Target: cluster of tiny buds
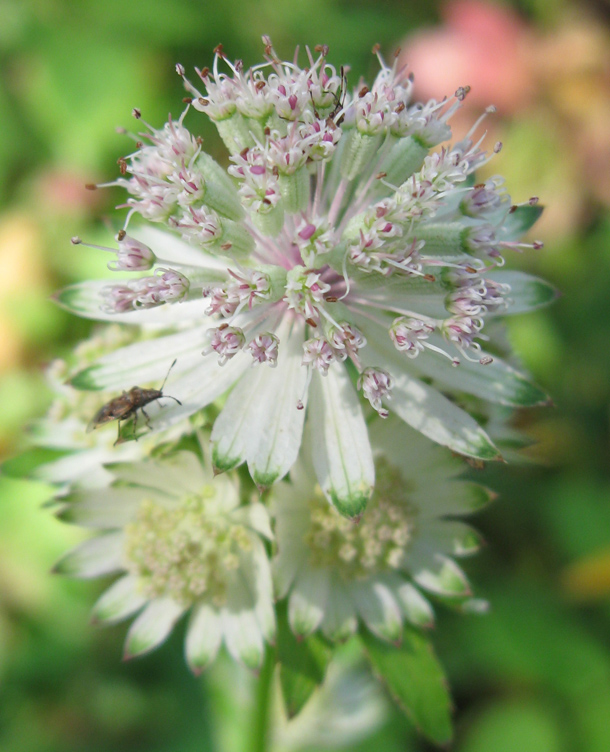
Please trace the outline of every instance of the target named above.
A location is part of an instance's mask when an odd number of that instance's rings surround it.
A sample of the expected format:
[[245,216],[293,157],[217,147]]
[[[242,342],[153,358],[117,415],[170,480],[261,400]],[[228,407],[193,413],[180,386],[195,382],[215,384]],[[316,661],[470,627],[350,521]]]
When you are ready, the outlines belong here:
[[122,313],[141,308],[152,308],[163,304],[176,302],[183,299],[188,292],[190,284],[188,279],[180,273],[172,269],[157,268],[154,276],[144,277],[104,287],[101,291],[102,303],[102,310],[111,313]]
[[377,412],[381,418],[388,418],[389,412],[382,404],[382,400],[389,400],[391,397],[391,391],[393,384],[392,378],[388,372],[380,368],[374,368],[368,367],[363,370],[357,382],[358,389],[362,390],[363,394]]

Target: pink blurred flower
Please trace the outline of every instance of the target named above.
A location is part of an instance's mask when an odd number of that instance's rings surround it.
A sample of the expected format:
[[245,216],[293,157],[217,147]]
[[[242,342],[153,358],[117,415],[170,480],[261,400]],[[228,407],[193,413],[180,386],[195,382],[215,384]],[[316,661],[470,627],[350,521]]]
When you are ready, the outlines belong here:
[[526,49],[529,41],[527,27],[511,9],[479,0],[451,0],[441,8],[444,26],[419,32],[404,42],[401,60],[416,72],[415,87],[419,97],[441,99],[461,86],[472,86],[466,104],[481,109],[493,103],[502,113],[512,113],[531,99],[533,87]]

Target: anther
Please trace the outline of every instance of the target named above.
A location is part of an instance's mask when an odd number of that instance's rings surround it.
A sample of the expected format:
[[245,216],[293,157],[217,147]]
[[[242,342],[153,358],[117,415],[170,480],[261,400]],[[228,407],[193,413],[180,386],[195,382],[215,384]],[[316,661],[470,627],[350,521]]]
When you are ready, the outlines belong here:
[[338,297],[334,296],[329,296],[325,298],[325,301],[329,303],[334,303],[338,302]]
[[359,98],[363,98],[368,92],[369,94],[369,90],[367,86],[363,86],[358,93]]
[[85,184],[85,189],[91,191],[97,190],[98,186],[94,184],[92,184],[88,183],[90,184]]
[[185,69],[183,65],[179,63],[177,63],[175,67],[177,74],[181,77],[185,75]]
[[137,119],[140,119],[141,117],[141,110],[138,108],[133,108],[132,111],[132,116]]
[[224,52],[222,43],[220,43],[214,48],[213,52],[214,54],[220,56],[218,57],[224,58]]
[[71,239],[71,243],[75,245],[81,244],[82,243],[82,239],[81,238],[77,236],[73,236]]
[[379,52],[381,48],[381,46],[379,43],[375,43],[372,49],[372,53],[373,55],[377,55]]
[[118,232],[117,237],[117,239],[119,242],[123,240],[126,236],[126,231],[122,229]]
[[317,322],[315,322],[312,318],[308,318],[307,320],[306,318],[306,323],[313,328],[317,328]]
[[184,97],[182,100],[182,102],[186,104],[190,104],[193,102],[193,98],[191,97]]

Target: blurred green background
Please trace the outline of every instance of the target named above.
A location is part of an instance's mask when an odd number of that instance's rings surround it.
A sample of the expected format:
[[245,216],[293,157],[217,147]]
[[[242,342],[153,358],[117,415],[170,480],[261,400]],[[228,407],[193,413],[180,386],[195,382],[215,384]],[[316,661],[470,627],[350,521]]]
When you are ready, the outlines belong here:
[[[76,233],[93,242],[112,242],[104,221],[121,196],[113,191],[87,192],[83,184],[115,179],[117,159],[131,147],[114,127],[131,125],[131,108],[137,106],[155,127],[181,111],[182,88],[173,65],[206,66],[220,41],[229,55],[253,64],[262,57],[261,33],[270,34],[280,55],[290,57],[296,44],[330,44],[330,63],[351,65],[350,81],[376,73],[371,48],[377,41],[388,58],[399,45],[415,73],[419,96],[438,97],[468,83],[473,90],[455,127],[465,129],[489,102],[497,105],[488,144],[500,138],[506,146],[491,168],[505,175],[515,201],[537,194],[548,209],[534,232],[546,245],[510,261],[552,281],[564,294],[553,307],[511,321],[510,335],[523,362],[555,399],[555,407],[519,415],[518,424],[534,441],[528,463],[483,469],[477,477],[501,493],[498,502],[475,521],[490,545],[466,567],[479,595],[493,602],[490,615],[464,617],[442,612],[434,638],[456,698],[456,752],[608,752],[610,746],[610,216],[610,8],[607,3],[533,0],[511,3],[421,0],[223,0],[0,0],[0,452],[3,459],[23,447],[24,425],[49,404],[41,367],[88,333],[88,324],[71,318],[47,301],[54,289],[87,276],[101,276],[107,259],[68,242]],[[88,624],[88,610],[104,585],[60,580],[48,574],[54,560],[80,536],[39,508],[49,489],[3,476],[0,480],[0,751],[17,752],[243,750],[243,697],[227,702],[225,689],[247,684],[250,678],[222,662],[201,680],[192,678],[183,664],[180,634],[152,656],[124,665],[120,660],[123,626],[99,631]],[[355,750],[421,751],[429,749],[388,703],[382,718],[356,742],[337,731],[335,741]],[[332,733],[317,740],[296,729],[277,742],[277,749],[332,749]],[[187,125],[204,136],[210,152],[222,154],[218,140],[203,121],[190,116]]]

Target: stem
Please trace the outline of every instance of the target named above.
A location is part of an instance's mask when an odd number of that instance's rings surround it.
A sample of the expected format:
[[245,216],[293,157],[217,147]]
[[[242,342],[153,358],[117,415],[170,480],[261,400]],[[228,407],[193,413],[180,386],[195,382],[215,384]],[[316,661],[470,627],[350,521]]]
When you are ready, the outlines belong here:
[[251,731],[249,738],[249,752],[264,752],[268,749],[270,718],[270,710],[275,664],[275,650],[267,645],[263,662],[256,687],[250,727]]

